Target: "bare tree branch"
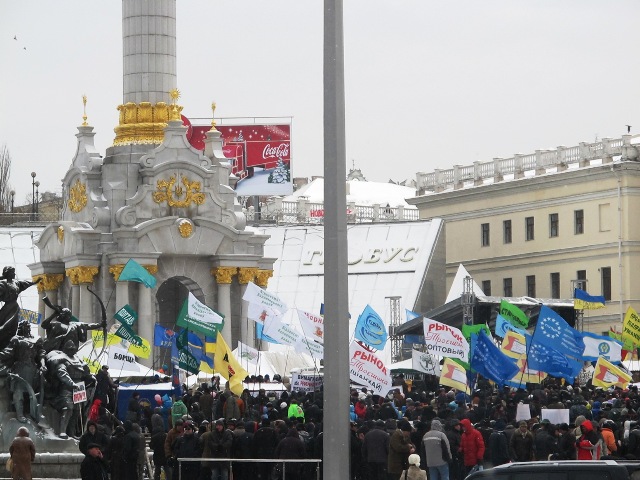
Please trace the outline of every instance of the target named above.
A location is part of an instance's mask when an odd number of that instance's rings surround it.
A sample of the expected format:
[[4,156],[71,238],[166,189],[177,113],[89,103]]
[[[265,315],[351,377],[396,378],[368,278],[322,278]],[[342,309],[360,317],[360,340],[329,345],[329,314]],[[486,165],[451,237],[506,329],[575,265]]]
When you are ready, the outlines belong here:
[[11,155],[5,143],[0,149],[0,211],[5,212],[10,211],[11,199],[10,191],[12,190],[9,182],[11,170]]

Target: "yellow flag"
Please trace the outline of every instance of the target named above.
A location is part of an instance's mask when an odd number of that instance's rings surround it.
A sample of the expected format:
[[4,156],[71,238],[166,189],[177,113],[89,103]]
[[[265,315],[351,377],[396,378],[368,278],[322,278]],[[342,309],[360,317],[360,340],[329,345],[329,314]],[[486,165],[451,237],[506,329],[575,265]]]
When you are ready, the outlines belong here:
[[628,307],[623,322],[622,341],[625,343],[629,342],[635,345],[640,345],[640,317],[637,313],[632,307]]
[[90,371],[90,373],[95,374],[101,369],[101,367],[100,363],[96,360],[89,360],[91,359],[85,357],[83,359],[87,365]]
[[[94,348],[102,348],[104,344],[103,330],[92,330],[92,340]],[[107,347],[114,345],[116,345],[120,343],[122,339],[113,333],[107,332]]]
[[138,346],[131,343],[128,349],[128,351],[137,357],[146,359],[150,357],[151,349],[150,342],[146,339],[142,337],[138,337],[142,340],[142,344]]
[[249,374],[240,364],[234,356],[221,334],[217,336],[216,349],[214,359],[214,371],[221,374],[228,381],[229,389],[239,397],[244,389],[243,381]]
[[632,377],[622,370],[609,362],[602,357],[599,357],[594,370],[592,381],[592,385],[598,387],[608,388],[612,386],[622,388],[626,388],[631,381]]
[[466,370],[460,365],[449,358],[445,358],[442,367],[440,380],[440,384],[452,387],[469,394],[470,390],[467,384]]

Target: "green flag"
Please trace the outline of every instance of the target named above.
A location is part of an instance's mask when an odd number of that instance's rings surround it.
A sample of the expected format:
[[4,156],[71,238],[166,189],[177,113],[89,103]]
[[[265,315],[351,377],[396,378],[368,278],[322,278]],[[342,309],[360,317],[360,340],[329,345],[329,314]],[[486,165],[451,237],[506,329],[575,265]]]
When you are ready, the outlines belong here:
[[470,343],[471,339],[470,338],[472,334],[478,334],[483,329],[487,335],[491,337],[491,332],[488,326],[485,324],[469,325],[463,324],[461,329],[462,333],[466,340]]
[[526,329],[529,323],[529,319],[526,315],[521,309],[514,305],[504,300],[502,300],[500,304],[499,313],[503,318],[513,325],[519,328]]
[[125,324],[121,324],[115,332],[115,336],[116,335],[126,340],[132,344],[136,346],[142,346],[143,343],[141,338],[137,335]]
[[200,361],[195,358],[187,349],[183,349],[178,351],[179,368],[187,371],[190,373],[198,375],[199,371]]
[[208,337],[214,337],[217,333],[218,329],[221,329],[224,320],[224,316],[216,312],[207,306],[198,301],[190,291],[188,297],[184,302],[177,318],[176,324],[187,329],[200,333]]
[[154,276],[150,273],[141,265],[133,259],[130,259],[123,269],[117,281],[133,281],[142,283],[149,288],[154,288],[157,282]]
[[132,327],[137,319],[138,315],[132,307],[127,304],[119,310],[114,314],[114,318],[122,324]]

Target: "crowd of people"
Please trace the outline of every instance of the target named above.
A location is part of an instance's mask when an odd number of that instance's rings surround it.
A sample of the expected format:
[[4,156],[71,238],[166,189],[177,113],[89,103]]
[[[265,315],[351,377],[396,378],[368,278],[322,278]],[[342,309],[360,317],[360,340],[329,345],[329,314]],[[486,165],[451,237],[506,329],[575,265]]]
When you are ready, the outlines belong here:
[[[402,478],[440,480],[462,480],[472,470],[512,462],[555,459],[589,460],[607,458],[640,459],[640,397],[636,386],[624,390],[571,386],[553,380],[525,389],[500,389],[482,382],[471,395],[439,387],[429,391],[400,381],[387,396],[374,395],[365,388],[352,388],[350,407],[350,471],[352,480],[397,480]],[[86,456],[80,470],[83,480],[107,479],[142,480],[145,467],[154,479],[177,479],[181,468],[182,478],[224,480],[230,479],[230,461],[221,459],[232,459],[233,480],[282,478],[280,459],[293,460],[285,465],[287,479],[313,478],[322,463],[294,461],[302,459],[323,459],[323,392],[283,392],[276,397],[262,389],[254,396],[247,389],[239,396],[228,390],[218,390],[209,384],[203,384],[176,399],[156,394],[154,406],[146,406],[135,392],[129,402],[125,421],[121,422],[103,405],[93,408],[84,434],[80,437],[79,449]],[[23,427],[15,441],[27,458],[28,430]],[[246,459],[267,459],[271,462],[248,463]],[[552,423],[548,418],[567,418],[564,422]],[[148,463],[147,447],[152,451],[152,466]]]

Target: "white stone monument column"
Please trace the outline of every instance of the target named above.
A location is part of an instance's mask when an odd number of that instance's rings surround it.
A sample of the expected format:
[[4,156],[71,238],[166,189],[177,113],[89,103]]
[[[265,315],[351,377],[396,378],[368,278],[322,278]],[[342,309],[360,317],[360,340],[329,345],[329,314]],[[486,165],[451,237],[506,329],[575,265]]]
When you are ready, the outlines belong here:
[[121,273],[124,267],[124,264],[116,264],[110,266],[109,271],[113,275],[115,283],[115,311],[117,311],[126,305],[130,303],[129,296],[129,281],[124,281],[120,282],[119,279]]
[[242,303],[242,312],[240,320],[240,340],[247,345],[254,347],[255,345],[255,326],[253,320],[248,320],[248,302],[244,300],[241,300],[245,292],[249,282],[255,282],[256,276],[258,273],[258,268],[254,267],[240,267],[238,275],[238,280],[241,286],[241,290],[240,299]]
[[[152,346],[153,344],[154,326],[152,307],[152,297],[154,290],[147,287],[141,282],[138,286],[138,319],[137,324],[139,336],[149,341]],[[151,354],[148,359],[138,358],[139,362],[149,367],[153,366],[153,357]]]
[[215,277],[217,286],[218,300],[217,311],[224,315],[224,325],[222,331],[222,335],[229,348],[233,349],[232,342],[231,313],[231,284],[233,277],[237,273],[238,269],[237,267],[216,267],[212,269],[212,273]]
[[123,103],[132,102],[136,104],[147,102],[154,104],[168,101],[170,91],[175,88],[177,83],[176,54],[176,0],[124,0],[122,6],[123,64]]
[[72,284],[72,305],[71,310],[73,315],[83,322],[91,323],[95,321],[92,314],[92,306],[93,296],[85,287],[93,285],[95,276],[98,274],[99,270],[98,266],[77,266],[66,269],[66,274],[69,278]]

